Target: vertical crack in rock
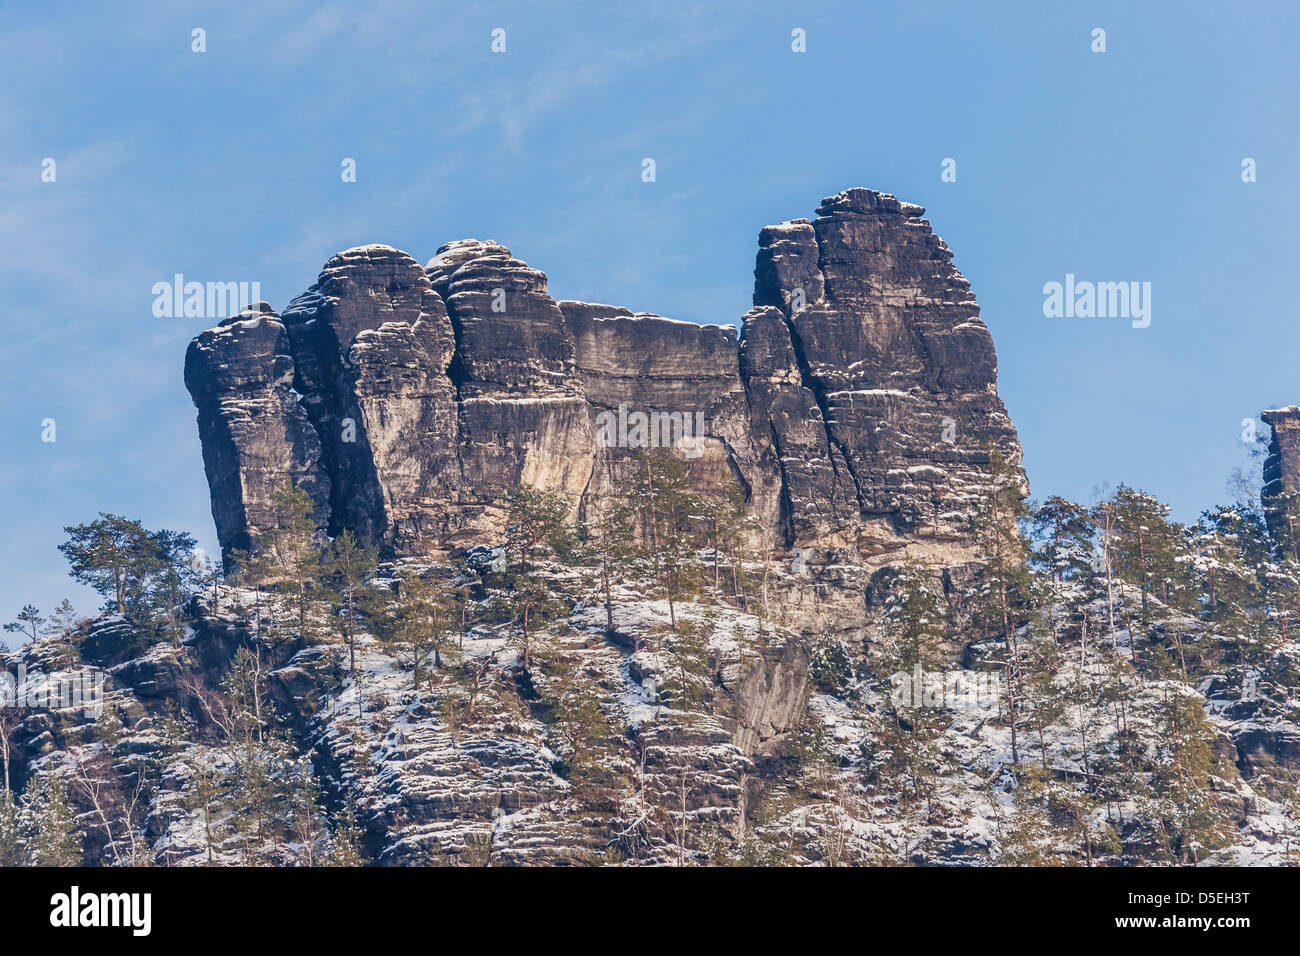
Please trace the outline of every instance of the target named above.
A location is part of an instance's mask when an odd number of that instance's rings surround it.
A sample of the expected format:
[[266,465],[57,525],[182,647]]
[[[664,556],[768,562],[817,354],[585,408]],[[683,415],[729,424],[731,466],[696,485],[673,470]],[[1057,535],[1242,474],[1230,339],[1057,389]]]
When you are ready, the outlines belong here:
[[743,320],[740,348],[740,361],[755,431],[766,430],[771,437],[773,467],[781,478],[782,518],[781,525],[787,547],[830,536],[856,524],[859,510],[855,488],[850,501],[841,473],[835,466],[821,409],[812,390],[806,386],[784,314],[775,306],[756,306]]
[[508,249],[495,242],[469,239],[443,245],[425,267],[433,289],[443,297],[454,330],[455,354],[452,371],[459,397],[458,422],[464,510],[460,527],[449,543],[461,545],[500,527],[500,517],[493,506],[510,486],[521,482],[545,489],[576,504],[590,480],[595,446],[583,384],[577,373],[574,341],[561,311],[548,293],[545,274],[512,257]]
[[857,503],[859,515],[865,509],[862,487],[843,441],[834,428],[833,410],[828,400],[825,390],[811,372],[804,344],[793,316],[786,316],[785,320],[790,336],[793,351],[801,378],[808,386],[817,404],[820,417],[827,439],[827,448],[831,466],[839,484],[850,486]]
[[322,462],[332,481],[332,535],[349,527],[362,542],[398,551],[449,531],[447,496],[461,484],[455,451],[455,391],[445,373],[454,346],[446,310],[420,265],[405,253],[388,246],[372,245],[347,250],[329,259],[313,287],[294,300],[284,314],[296,363],[296,387],[322,441]]
[[[838,543],[848,543],[841,534],[856,525],[862,509],[862,493],[843,448],[830,425],[830,412],[824,393],[810,370],[794,316],[825,307],[826,284],[821,265],[821,253],[812,222],[806,219],[797,219],[764,228],[760,233],[758,254],[756,258],[754,306],[774,306],[780,311],[798,379],[816,404],[815,418],[824,433],[824,447],[811,448],[806,441],[797,443],[801,450],[814,452],[819,459],[813,470],[820,469],[823,457],[830,472],[830,485],[818,488],[817,496],[827,502],[824,512],[830,516],[830,524],[810,528],[816,538],[832,535]],[[782,421],[778,431],[790,431],[792,424],[789,419]],[[845,496],[851,491],[855,504],[851,507]],[[798,496],[806,501],[809,493],[805,492]]]

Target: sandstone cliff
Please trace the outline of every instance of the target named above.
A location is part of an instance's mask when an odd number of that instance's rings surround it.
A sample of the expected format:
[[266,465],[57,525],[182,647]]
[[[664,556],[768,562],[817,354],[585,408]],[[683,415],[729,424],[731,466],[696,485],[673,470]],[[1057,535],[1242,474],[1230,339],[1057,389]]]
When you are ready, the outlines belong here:
[[500,527],[495,504],[508,486],[523,481],[564,496],[579,513],[617,482],[636,441],[601,441],[602,421],[639,414],[665,425],[658,444],[670,444],[699,486],[740,485],[775,554],[794,553],[800,566],[878,568],[906,554],[939,567],[970,561],[970,507],[994,447],[1018,466],[1020,445],[997,392],[994,346],[969,286],[918,207],[867,189],[851,189],[822,201],[816,220],[796,219],[761,230],[753,308],[739,324],[699,325],[602,305],[552,299],[545,276],[496,242],[467,239],[447,244],[423,267],[399,249],[376,245],[347,250],[329,260],[316,283],[279,316],[261,303],[194,339],[186,359],[186,381],[196,405],[219,540],[227,555],[264,529],[270,490],[287,479],[308,489],[318,503],[321,527],[332,535],[346,527],[390,556],[454,550],[487,539]]

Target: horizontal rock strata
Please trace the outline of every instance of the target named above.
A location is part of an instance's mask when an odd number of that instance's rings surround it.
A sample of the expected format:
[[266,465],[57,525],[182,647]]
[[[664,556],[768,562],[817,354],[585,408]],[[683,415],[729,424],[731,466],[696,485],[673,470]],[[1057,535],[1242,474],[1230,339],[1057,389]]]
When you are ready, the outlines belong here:
[[287,480],[308,489],[318,503],[321,528],[331,535],[348,528],[389,555],[447,552],[491,539],[502,527],[497,504],[506,488],[521,481],[563,496],[579,514],[622,481],[639,439],[671,449],[701,489],[742,491],[773,554],[796,554],[799,564],[883,566],[905,555],[946,567],[970,560],[971,515],[994,448],[1015,466],[1021,458],[1015,431],[996,392],[996,356],[969,285],[918,207],[867,189],[851,189],[823,201],[814,220],[798,219],[762,229],[755,271],[754,308],[735,324],[698,325],[612,306],[552,299],[545,276],[496,242],[470,239],[448,243],[425,265],[391,246],[372,245],[340,252],[280,317],[263,303],[198,336],[187,355],[186,380],[196,403],[218,536],[227,554],[265,530],[271,489]]

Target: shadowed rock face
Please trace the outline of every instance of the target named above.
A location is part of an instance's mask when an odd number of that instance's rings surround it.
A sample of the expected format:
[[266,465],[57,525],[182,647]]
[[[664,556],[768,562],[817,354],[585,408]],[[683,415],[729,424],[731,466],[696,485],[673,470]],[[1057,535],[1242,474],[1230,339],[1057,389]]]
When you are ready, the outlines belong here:
[[1021,457],[1015,431],[996,392],[996,357],[973,294],[917,207],[871,190],[853,189],[822,201],[816,220],[797,219],[761,231],[753,308],[736,326],[686,323],[617,307],[551,299],[545,277],[496,242],[468,239],[447,244],[424,266],[390,246],[366,246],[337,254],[280,318],[263,305],[198,336],[187,355],[186,382],[196,403],[219,537],[223,548],[243,547],[265,527],[270,489],[287,479],[312,490],[329,533],[351,528],[361,540],[397,554],[449,550],[486,540],[501,529],[496,503],[509,485],[522,481],[562,495],[581,511],[619,482],[635,449],[611,441],[610,422],[639,412],[664,423],[661,445],[671,442],[696,484],[717,490],[738,485],[777,551],[796,549],[805,558],[881,565],[906,554],[947,566],[969,561],[970,509],[993,446],[1015,465]]
[[741,346],[750,363],[751,403],[771,403],[768,415],[787,470],[785,484],[797,543],[838,542],[867,555],[895,551],[916,539],[959,544],[969,535],[972,504],[993,446],[1014,466],[1021,460],[1016,433],[996,392],[996,360],[992,340],[966,279],[953,267],[946,243],[932,233],[921,208],[869,190],[852,189],[822,201],[816,221],[796,220],[762,230],[756,270],[755,309],[746,317]]
[[446,371],[455,350],[452,330],[445,304],[418,263],[399,250],[377,245],[348,250],[329,259],[315,284],[292,302],[283,317],[291,345],[295,389],[302,395],[301,404],[321,440],[321,471],[330,476],[328,531],[335,534],[348,527],[363,541],[395,544],[418,540],[425,524],[445,524],[445,496],[461,484],[455,446],[456,395]]
[[218,536],[227,557],[233,549],[249,550],[252,539],[274,524],[269,502],[274,488],[287,479],[309,491],[318,504],[317,517],[323,524],[329,517],[330,476],[321,466],[321,443],[312,422],[294,392],[294,362],[285,325],[267,303],[258,303],[195,338],[187,350],[184,379],[197,407],[200,436]]
[[1269,452],[1264,464],[1262,497],[1265,513],[1270,529],[1276,534],[1292,535],[1295,531],[1285,512],[1286,507],[1300,491],[1300,406],[1292,405],[1284,408],[1264,411],[1261,416],[1272,430]]

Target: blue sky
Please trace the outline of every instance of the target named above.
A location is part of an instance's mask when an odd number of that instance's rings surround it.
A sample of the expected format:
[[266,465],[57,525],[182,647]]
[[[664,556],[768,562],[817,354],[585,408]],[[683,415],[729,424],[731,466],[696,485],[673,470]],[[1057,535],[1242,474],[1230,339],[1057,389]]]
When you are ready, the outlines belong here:
[[[1021,436],[1033,492],[1088,500],[1099,483],[1125,481],[1166,499],[1184,521],[1222,499],[1231,468],[1244,463],[1240,421],[1266,407],[1300,401],[1300,332],[1293,304],[1300,188],[1297,178],[1296,4],[857,2],[840,4],[643,4],[595,14],[576,4],[296,3],[60,6],[10,5],[0,10],[0,294],[8,305],[0,361],[0,542],[0,620],[31,600],[48,609],[66,594],[88,612],[97,599],[70,583],[57,548],[62,526],[114,510],[215,543],[194,418],[181,376],[185,345],[209,320],[153,317],[151,287],[178,272],[198,281],[255,281],[277,309],[307,286],[333,251],[373,241],[399,246],[422,261],[455,237],[495,238],[549,275],[552,293],[709,323],[735,321],[749,308],[757,233],[764,224],[811,215],[821,197],[860,184],[921,204],[972,283],[1000,355],[1000,389]],[[1152,282],[1152,322],[1044,318],[1042,286],[1069,273],[1095,280]],[[1258,182],[1241,182],[1242,158],[1257,160]],[[357,183],[341,182],[342,158],[357,160]],[[1107,53],[1090,52],[1093,28],[1106,29]],[[957,160],[957,182],[940,182],[943,158]],[[506,29],[506,54],[490,52],[493,28]],[[656,159],[657,182],[641,182],[642,158]],[[57,182],[41,182],[43,158],[57,160]],[[56,419],[57,442],[41,442],[42,419]],[[793,28],[806,30],[807,53],[791,52]],[[192,29],[205,29],[207,53],[191,52]]]

